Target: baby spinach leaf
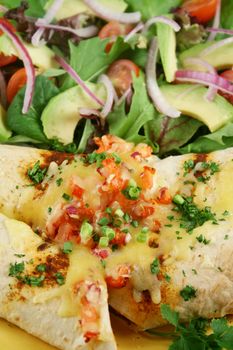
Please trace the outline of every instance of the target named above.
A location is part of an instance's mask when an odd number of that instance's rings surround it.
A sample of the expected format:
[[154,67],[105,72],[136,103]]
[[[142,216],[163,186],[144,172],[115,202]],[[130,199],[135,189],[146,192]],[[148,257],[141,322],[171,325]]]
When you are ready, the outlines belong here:
[[53,97],[59,93],[59,89],[47,78],[43,76],[38,76],[36,80],[32,104],[27,114],[22,114],[22,109],[25,92],[25,87],[20,90],[15,97],[9,108],[7,112],[7,124],[10,129],[19,135],[26,136],[32,139],[42,142],[47,142],[47,139],[43,131],[42,124],[40,119],[42,111],[52,97]]
[[[44,12],[44,7],[47,1],[48,0],[28,0],[25,2],[27,2],[29,7],[26,13],[28,16],[37,17],[41,17],[44,15],[45,11]],[[19,7],[22,1],[23,0],[1,0],[1,5],[5,6],[10,9],[11,9]]]

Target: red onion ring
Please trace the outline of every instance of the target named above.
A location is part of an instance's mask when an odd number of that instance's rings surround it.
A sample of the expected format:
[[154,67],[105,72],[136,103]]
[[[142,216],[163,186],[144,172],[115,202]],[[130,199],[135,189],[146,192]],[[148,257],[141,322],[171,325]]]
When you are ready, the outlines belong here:
[[138,23],[126,36],[125,35],[124,42],[128,42],[134,35],[144,28],[144,24],[142,22]]
[[233,30],[221,28],[206,28],[206,31],[210,32],[219,33],[230,35],[233,35]]
[[98,29],[97,27],[93,25],[83,28],[75,29],[68,27],[58,25],[48,24],[43,19],[41,20],[36,21],[35,25],[40,28],[57,30],[58,31],[64,31],[69,32],[73,34],[79,36],[77,37],[89,38],[96,35],[98,33]]
[[[218,0],[218,1],[216,9],[215,16],[213,22],[213,27],[214,29],[218,29],[220,24],[221,8],[221,0]],[[213,41],[215,38],[217,33],[215,32],[211,32],[207,40],[209,41]]]
[[[184,61],[192,65],[199,65],[203,67],[210,73],[217,75],[217,73],[214,67],[212,66],[207,62],[199,58],[193,57],[189,57],[191,58],[188,58]],[[216,95],[218,90],[217,88],[210,86],[205,96],[208,99],[206,100],[212,101]]]
[[77,84],[81,86],[84,91],[97,103],[101,106],[104,106],[104,102],[102,101],[94,94],[92,92],[87,86],[77,73],[63,58],[56,56],[55,55],[55,59],[60,65],[71,77]]
[[178,70],[176,73],[176,80],[178,81],[196,83],[207,86],[211,86],[217,89],[227,93],[233,95],[233,84],[231,84],[224,78],[216,74],[208,73],[204,72],[200,72],[188,70]]
[[35,83],[35,70],[30,56],[27,50],[17,35],[12,31],[5,24],[0,22],[0,29],[11,39],[23,62],[26,71],[27,79],[25,94],[24,99],[22,111],[23,114],[27,113],[31,105]]
[[[52,4],[49,8],[43,19],[47,24],[49,24],[55,16],[60,7],[61,7],[64,0],[54,0]],[[37,46],[44,45],[46,42],[43,40],[41,40],[41,36],[43,35],[45,28],[39,28],[34,34],[32,37],[31,42],[33,46]]]
[[145,23],[144,27],[143,32],[146,32],[149,28],[152,25],[157,23],[161,23],[169,25],[175,32],[178,32],[181,28],[178,23],[171,19],[164,16],[156,16],[151,18]]
[[169,104],[166,100],[159,87],[157,83],[156,74],[156,63],[158,51],[158,46],[157,39],[153,38],[149,49],[148,58],[146,68],[146,82],[148,93],[158,111],[159,111],[163,114],[172,118],[176,118],[180,116],[181,113]]
[[107,96],[105,104],[101,112],[101,115],[104,119],[109,114],[112,108],[114,101],[114,97],[116,94],[116,92],[112,83],[108,76],[104,74],[103,74],[99,77],[98,82],[103,84],[105,87],[107,92]]
[[125,13],[114,12],[108,9],[103,5],[98,2],[100,1],[94,0],[83,0],[84,3],[94,12],[101,18],[102,18],[108,21],[117,21],[121,23],[136,23],[140,21],[141,17],[141,12]]

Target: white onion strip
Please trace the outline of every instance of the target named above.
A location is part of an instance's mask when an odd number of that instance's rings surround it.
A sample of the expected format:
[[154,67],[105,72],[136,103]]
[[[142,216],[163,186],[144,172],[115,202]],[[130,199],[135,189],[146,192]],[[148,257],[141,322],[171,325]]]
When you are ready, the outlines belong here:
[[82,80],[78,74],[63,58],[56,56],[55,55],[55,59],[60,65],[71,77],[77,84],[81,86],[81,87],[90,97],[91,98],[102,107],[104,106],[104,102],[99,99],[87,86],[83,80]]
[[181,113],[169,104],[166,100],[158,86],[156,76],[156,63],[158,52],[158,46],[157,39],[153,38],[149,49],[148,58],[146,68],[146,81],[148,93],[152,100],[156,108],[163,114],[167,116],[172,118],[176,118],[180,116]]
[[231,38],[229,38],[221,40],[210,46],[209,46],[201,52],[199,56],[202,57],[204,57],[210,54],[216,50],[226,45],[233,43],[233,37]]
[[[54,0],[52,4],[49,8],[43,19],[48,25],[51,21],[52,21],[60,7],[62,6],[64,0]],[[33,46],[38,46],[46,44],[44,40],[41,40],[41,38],[44,32],[45,28],[39,28],[34,34],[32,37],[31,42]]]
[[[185,60],[186,63],[193,65],[199,65],[203,67],[210,73],[217,75],[217,73],[214,67],[212,66],[207,62],[199,58],[194,57],[190,57]],[[212,86],[210,86],[205,96],[207,100],[212,101],[214,98],[218,90],[218,89]]]
[[107,92],[107,96],[105,104],[101,112],[101,114],[102,118],[106,118],[106,117],[110,112],[112,108],[114,100],[114,95],[116,95],[116,93],[112,83],[108,76],[104,74],[103,74],[99,77],[98,82],[101,83],[105,86]]
[[35,83],[35,70],[30,56],[27,50],[17,35],[6,26],[5,24],[0,22],[0,28],[12,41],[22,61],[23,61],[26,72],[27,79],[24,99],[22,111],[23,114],[27,113],[31,105]]
[[207,86],[211,86],[218,89],[231,95],[233,95],[233,84],[229,83],[226,79],[216,74],[208,73],[204,72],[200,72],[188,70],[178,70],[176,73],[176,79],[177,81],[186,82],[196,83]]
[[[215,16],[213,22],[213,27],[214,29],[218,29],[220,24],[221,8],[221,0],[218,0],[218,2],[216,8]],[[211,32],[207,40],[209,41],[213,41],[215,38],[217,33],[215,32]]]
[[151,18],[145,23],[143,31],[143,33],[147,31],[151,25],[158,23],[161,23],[166,24],[172,28],[175,32],[178,32],[181,28],[178,23],[171,19],[167,17],[163,16],[156,16]]
[[100,111],[96,109],[88,108],[80,108],[79,110],[79,114],[83,116],[89,116],[93,115],[100,116]]
[[144,24],[142,22],[138,23],[126,36],[125,35],[124,42],[128,42],[133,36],[144,28]]
[[217,34],[218,33],[226,34],[229,35],[233,35],[233,30],[229,29],[219,28],[206,28],[206,31],[211,32],[213,32]]
[[9,9],[6,7],[2,5],[0,5],[0,12],[4,13],[8,11]]
[[136,23],[140,21],[141,17],[141,12],[125,13],[114,12],[109,9],[108,9],[97,0],[83,0],[83,2],[101,18],[102,18],[108,21],[117,21],[121,23]]
[[79,37],[88,38],[89,38],[96,35],[98,33],[98,29],[97,26],[92,25],[84,28],[80,28],[76,29],[59,25],[47,24],[45,20],[41,19],[37,20],[39,21],[36,21],[35,25],[40,28],[51,29],[58,31],[64,31],[69,32]]

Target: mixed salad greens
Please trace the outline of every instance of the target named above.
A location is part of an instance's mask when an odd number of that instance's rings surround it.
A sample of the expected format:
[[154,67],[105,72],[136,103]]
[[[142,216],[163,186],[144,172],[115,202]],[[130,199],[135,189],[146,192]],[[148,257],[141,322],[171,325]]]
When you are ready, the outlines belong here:
[[208,152],[233,146],[233,70],[233,23],[233,0],[163,0],[146,1],[142,0],[49,0],[1,0],[0,16],[0,141],[13,144],[22,143],[40,147],[70,152],[81,152],[93,150],[93,136],[99,136],[108,132],[132,142],[145,142],[152,146],[155,153],[163,157],[171,153]]

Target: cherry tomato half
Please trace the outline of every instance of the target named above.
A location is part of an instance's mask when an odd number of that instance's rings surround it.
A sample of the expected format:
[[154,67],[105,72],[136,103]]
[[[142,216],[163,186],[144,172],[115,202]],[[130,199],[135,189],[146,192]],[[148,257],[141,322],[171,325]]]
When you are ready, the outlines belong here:
[[[233,70],[231,69],[232,70],[227,70],[221,73],[220,76],[224,78],[230,82],[233,83]],[[232,105],[233,103],[233,95],[228,94],[224,92],[219,91],[219,94],[226,98]]]
[[[0,67],[2,67],[6,65],[10,64],[16,61],[17,59],[17,57],[13,55],[9,56],[5,56],[4,54],[0,53]],[[8,20],[4,18],[0,18],[0,24],[5,24],[10,30],[14,32],[16,31],[14,27]],[[0,35],[4,34],[3,33],[2,29],[1,31],[0,29]]]
[[214,16],[216,11],[217,5],[219,0],[185,0],[181,7],[184,10],[192,17],[195,17],[198,23],[205,23],[211,20]]
[[27,77],[25,68],[20,68],[22,69],[17,70],[11,77],[8,83],[7,88],[7,99],[10,104],[11,102],[21,87],[23,87],[26,83]]
[[114,41],[115,41],[117,37],[123,35],[121,36],[128,34],[133,28],[133,26],[129,24],[128,25],[120,24],[119,22],[115,21],[111,21],[102,27],[98,35],[100,39],[104,39],[109,38],[112,40],[106,45],[106,52],[108,52],[110,51]]
[[111,64],[107,72],[107,74],[111,80],[119,96],[123,95],[125,91],[129,89],[132,83],[132,73],[134,72],[136,76],[139,76],[140,69],[139,68],[135,63],[129,60],[125,59],[120,59]]

